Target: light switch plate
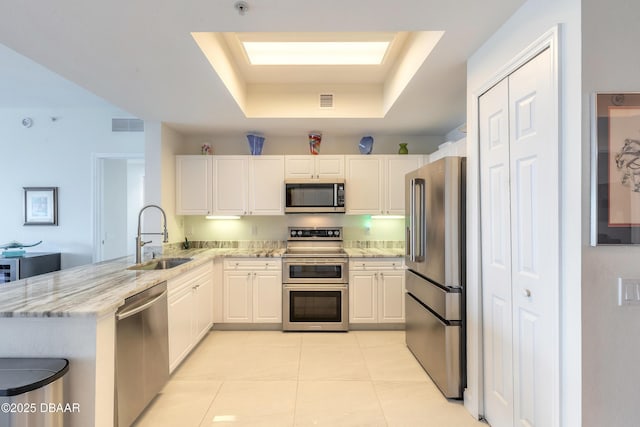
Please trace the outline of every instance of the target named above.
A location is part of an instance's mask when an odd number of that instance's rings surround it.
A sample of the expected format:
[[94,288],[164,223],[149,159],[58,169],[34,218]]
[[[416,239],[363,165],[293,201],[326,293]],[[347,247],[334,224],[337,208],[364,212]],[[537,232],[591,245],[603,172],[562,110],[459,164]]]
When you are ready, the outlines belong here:
[[618,305],[623,306],[640,305],[640,279],[632,279],[618,278]]

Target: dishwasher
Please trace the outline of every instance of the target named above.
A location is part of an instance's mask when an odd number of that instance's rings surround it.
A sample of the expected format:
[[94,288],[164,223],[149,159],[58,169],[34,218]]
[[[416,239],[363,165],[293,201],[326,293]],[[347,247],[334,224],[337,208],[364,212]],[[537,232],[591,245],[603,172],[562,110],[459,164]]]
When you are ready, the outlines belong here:
[[116,427],[129,427],[167,382],[169,377],[167,289],[166,281],[126,299],[124,305],[116,311],[115,408]]

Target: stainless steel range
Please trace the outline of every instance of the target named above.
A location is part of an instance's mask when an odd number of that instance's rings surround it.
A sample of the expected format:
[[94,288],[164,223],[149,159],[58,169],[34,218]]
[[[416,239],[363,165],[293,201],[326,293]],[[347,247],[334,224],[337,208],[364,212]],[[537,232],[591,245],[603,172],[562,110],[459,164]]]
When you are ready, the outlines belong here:
[[283,331],[348,331],[348,257],[343,248],[342,239],[342,227],[290,227],[287,248],[283,260]]

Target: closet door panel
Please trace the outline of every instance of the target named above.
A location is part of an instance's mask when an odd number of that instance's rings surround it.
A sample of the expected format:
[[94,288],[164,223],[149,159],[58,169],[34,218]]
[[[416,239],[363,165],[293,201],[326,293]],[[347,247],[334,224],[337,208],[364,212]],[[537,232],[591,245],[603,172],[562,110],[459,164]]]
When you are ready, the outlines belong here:
[[513,424],[513,401],[512,338],[511,251],[510,240],[511,226],[509,181],[510,177],[509,160],[509,133],[508,80],[503,80],[480,98],[479,111],[480,137],[481,185],[482,268],[483,325],[485,417],[492,426],[509,426]]

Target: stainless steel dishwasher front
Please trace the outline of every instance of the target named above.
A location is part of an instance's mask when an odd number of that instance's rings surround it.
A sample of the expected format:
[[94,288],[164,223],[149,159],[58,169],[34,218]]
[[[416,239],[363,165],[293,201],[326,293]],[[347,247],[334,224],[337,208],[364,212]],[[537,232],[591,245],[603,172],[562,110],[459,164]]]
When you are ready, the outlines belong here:
[[167,382],[169,378],[167,288],[165,281],[125,300],[125,304],[116,312],[116,367],[115,408],[116,426],[121,427],[129,427]]

